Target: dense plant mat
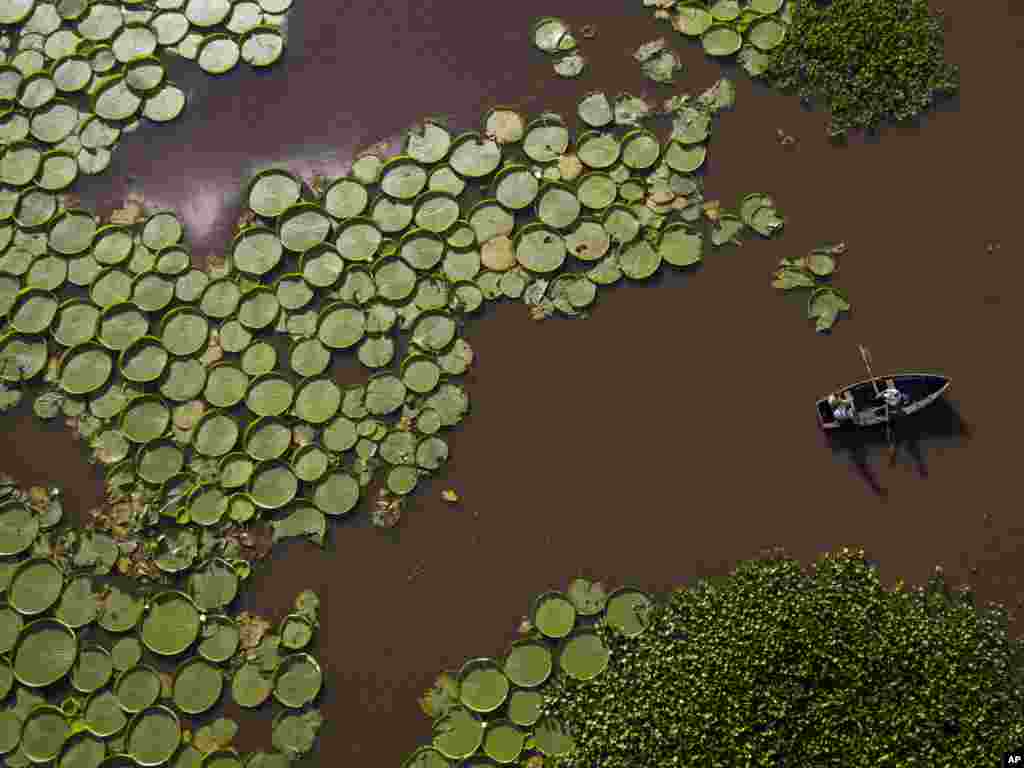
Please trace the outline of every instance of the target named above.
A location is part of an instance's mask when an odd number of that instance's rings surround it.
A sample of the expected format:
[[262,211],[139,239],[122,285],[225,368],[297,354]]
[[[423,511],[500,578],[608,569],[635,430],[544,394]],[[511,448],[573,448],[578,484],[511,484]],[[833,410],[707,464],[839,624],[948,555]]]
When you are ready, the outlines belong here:
[[[143,119],[155,124],[171,122],[185,110],[187,99],[184,90],[166,78],[167,56],[180,56],[194,61],[211,76],[230,72],[241,60],[254,67],[266,67],[281,59],[285,44],[284,23],[293,0],[162,0],[153,4],[127,0],[45,2],[41,0],[0,0],[0,126],[4,147],[0,165],[0,181],[7,184],[32,179],[44,190],[54,191],[69,187],[79,173],[96,174],[106,169],[122,135],[135,130]],[[45,210],[33,205],[30,218],[46,217]]]
[[[319,598],[310,590],[296,596],[294,608],[275,631],[266,619],[246,612],[232,612],[230,606],[247,571],[244,561],[214,556],[209,544],[201,546],[201,564],[180,570],[174,580],[141,577],[127,582],[110,576],[115,563],[149,560],[151,543],[125,545],[91,527],[76,529],[64,515],[60,489],[36,487],[22,492],[6,477],[0,477],[0,718],[0,759],[13,768],[39,763],[96,768],[115,765],[162,766],[225,765],[284,766],[312,750],[322,719],[316,705],[324,681],[320,665],[308,651],[319,624]],[[266,706],[275,709],[271,752],[242,755],[232,745],[238,724],[223,716],[191,731],[190,719],[215,711],[228,699],[245,708]]]
[[943,16],[930,10],[928,0],[835,0],[825,5],[803,0],[796,5],[791,31],[774,51],[765,77],[778,88],[793,90],[802,98],[820,100],[831,113],[830,135],[840,136],[852,129],[874,129],[887,120],[898,121],[910,119],[928,108],[937,94],[955,93],[959,86],[959,68],[944,61]]
[[1024,646],[1009,637],[1007,613],[1000,605],[979,606],[968,588],[950,589],[938,568],[925,587],[885,589],[864,552],[846,549],[823,556],[807,574],[796,561],[777,552],[741,564],[727,577],[702,582],[657,599],[629,587],[607,593],[600,584],[577,578],[563,591],[538,596],[516,642],[502,661],[473,659],[458,672],[442,674],[420,704],[435,721],[435,739],[412,755],[405,766],[446,768],[466,758],[557,768],[583,765],[622,768],[644,765],[835,765],[872,767],[891,764],[988,765],[1024,738]]
[[[830,111],[829,135],[839,138],[851,130],[876,129],[882,122],[907,120],[926,110],[940,94],[951,94],[959,89],[959,68],[945,61],[942,11],[930,11],[928,0],[752,0],[742,3],[732,0],[643,0],[644,6],[653,7],[655,16],[671,24],[682,36],[699,40],[707,56],[733,58],[751,77],[764,79],[775,87],[797,94],[803,100],[817,101]],[[666,50],[663,38],[637,51],[646,75],[657,82],[671,82],[674,54]]]

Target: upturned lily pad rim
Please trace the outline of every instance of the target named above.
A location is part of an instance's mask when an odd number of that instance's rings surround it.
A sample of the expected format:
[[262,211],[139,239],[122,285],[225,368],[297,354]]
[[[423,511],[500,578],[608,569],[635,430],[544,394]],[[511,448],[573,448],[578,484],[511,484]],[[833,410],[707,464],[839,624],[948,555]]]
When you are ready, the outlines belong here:
[[[194,642],[201,632],[203,613],[190,595],[183,591],[175,589],[168,589],[155,594],[144,606],[143,614],[138,633],[139,639],[146,648],[159,656],[176,656],[184,652]],[[145,623],[155,604],[166,602],[171,600],[184,601],[194,609],[199,620],[199,631],[191,641],[178,651],[169,652],[156,648],[147,638],[145,630]]]
[[[50,609],[59,601],[62,589],[68,576],[59,562],[47,556],[34,556],[21,561],[12,571],[5,591],[8,605],[24,617],[31,617],[40,616]],[[18,577],[31,567],[43,564],[50,566],[56,574],[61,588],[57,590],[57,596],[51,604],[42,609],[36,610],[29,610],[16,604],[14,590]],[[47,580],[53,584],[53,580]]]
[[[298,498],[300,481],[294,472],[289,462],[281,459],[259,461],[254,468],[246,489],[247,493],[258,509],[269,510],[277,510],[290,504]],[[281,505],[275,504],[270,505],[259,498],[255,492],[255,484],[261,474],[274,469],[285,469],[296,481],[296,487],[292,496]]]
[[[486,137],[483,133],[475,131],[469,131],[461,134],[452,140],[448,154],[450,167],[460,178],[467,179],[483,179],[493,174],[501,165],[504,155],[501,149],[502,145]],[[498,148],[499,152],[499,157],[497,165],[486,173],[470,176],[451,165],[451,160],[458,148],[470,142],[474,142],[478,147],[489,143],[495,144]]]
[[[24,686],[31,688],[43,688],[61,679],[72,670],[77,660],[80,645],[76,632],[66,623],[56,618],[50,617],[43,617],[30,622],[23,627],[14,646],[10,652],[11,666],[15,679]],[[74,656],[65,670],[58,675],[51,674],[44,683],[34,679],[30,681],[20,674],[16,663],[18,652],[22,646],[29,638],[33,632],[47,627],[59,630],[72,638],[74,645]]]
[[[274,673],[272,695],[281,705],[294,709],[298,709],[309,705],[316,700],[323,688],[323,672],[321,666],[313,656],[305,652],[296,652],[284,656]],[[320,676],[320,684],[314,694],[298,702],[286,700],[279,691],[279,680],[291,667],[301,663],[310,664]]]
[[306,213],[315,213],[323,217],[328,225],[328,230],[324,240],[309,247],[311,248],[328,241],[325,239],[331,235],[331,226],[334,220],[319,202],[301,199],[286,209],[276,217],[277,223],[275,234],[288,254],[305,253],[309,248],[300,251],[296,251],[289,248],[285,241],[284,226],[293,218]]
[[171,718],[177,727],[178,733],[177,743],[166,758],[160,760],[148,762],[140,760],[137,755],[131,753],[131,759],[144,768],[153,768],[165,764],[178,750],[182,742],[183,736],[180,719],[174,710],[162,704],[153,704],[134,714],[124,730],[124,742],[126,749],[134,729],[145,717],[156,714]]

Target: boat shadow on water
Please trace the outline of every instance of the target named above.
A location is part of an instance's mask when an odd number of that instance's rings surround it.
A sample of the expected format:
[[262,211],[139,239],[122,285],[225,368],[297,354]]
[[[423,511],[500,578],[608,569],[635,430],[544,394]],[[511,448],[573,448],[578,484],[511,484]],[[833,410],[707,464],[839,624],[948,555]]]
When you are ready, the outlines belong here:
[[861,477],[878,497],[887,497],[887,489],[881,485],[875,467],[880,457],[891,466],[907,456],[920,478],[927,478],[929,474],[927,459],[928,452],[962,444],[971,438],[974,428],[963,420],[954,405],[945,399],[940,399],[918,413],[903,417],[893,424],[891,438],[884,425],[866,428],[851,427],[824,432],[826,442],[833,453],[847,456]]

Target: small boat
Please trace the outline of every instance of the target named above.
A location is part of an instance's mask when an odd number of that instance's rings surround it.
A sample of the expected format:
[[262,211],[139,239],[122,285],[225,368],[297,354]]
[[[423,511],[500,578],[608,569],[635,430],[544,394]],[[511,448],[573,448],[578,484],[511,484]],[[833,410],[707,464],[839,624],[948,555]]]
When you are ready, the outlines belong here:
[[837,393],[818,400],[815,406],[820,427],[827,430],[849,427],[864,427],[889,423],[894,417],[913,414],[938,400],[949,388],[951,380],[944,375],[932,373],[903,373],[880,377],[886,386],[884,390],[879,387],[879,379],[872,375],[867,350],[861,346],[861,352],[871,378],[842,388]]

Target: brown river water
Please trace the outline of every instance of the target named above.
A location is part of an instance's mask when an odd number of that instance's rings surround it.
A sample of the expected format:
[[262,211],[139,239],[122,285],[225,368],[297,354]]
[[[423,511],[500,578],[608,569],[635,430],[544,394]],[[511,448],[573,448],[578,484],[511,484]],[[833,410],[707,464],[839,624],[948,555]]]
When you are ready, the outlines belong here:
[[[938,563],[954,583],[971,582],[980,597],[1016,608],[1024,594],[1024,523],[1020,519],[1021,413],[1018,394],[1021,263],[1020,122],[1024,112],[1012,86],[1024,58],[1024,14],[1008,1],[941,0],[947,15],[947,57],[962,68],[962,93],[913,123],[834,146],[825,139],[826,113],[752,83],[740,69],[724,68],[737,85],[737,108],[717,118],[707,166],[707,197],[733,208],[747,192],[769,192],[789,219],[780,237],[708,254],[697,272],[603,290],[590,319],[533,322],[522,304],[490,306],[467,330],[477,357],[467,383],[473,411],[452,437],[450,465],[417,493],[399,528],[385,532],[369,525],[367,501],[347,521],[331,523],[326,549],[302,542],[279,546],[240,598],[241,607],[280,617],[300,589],[315,588],[323,599],[318,651],[328,682],[321,706],[327,722],[309,764],[395,766],[431,733],[415,701],[441,670],[505,650],[532,596],[581,574],[658,591],[726,572],[764,547],[781,546],[805,562],[841,546],[864,546],[888,582],[922,583]],[[495,104],[562,113],[573,123],[576,101],[593,88],[655,97],[704,90],[724,69],[652,16],[638,1],[531,0],[483,5],[457,0],[298,1],[290,14],[286,56],[266,73],[240,68],[218,82],[180,61],[170,77],[188,90],[191,103],[177,124],[143,127],[124,138],[107,173],[79,184],[84,206],[108,214],[131,190],[180,212],[194,253],[201,258],[227,249],[240,209],[240,188],[256,169],[280,163],[304,175],[343,173],[358,148],[396,137],[421,116],[441,113],[469,130]],[[869,346],[878,372],[933,369],[953,378],[948,401],[920,415],[891,465],[884,439],[830,446],[817,427],[812,403],[829,390],[865,377],[856,345]],[[0,431],[0,467],[26,484],[59,483],[73,513],[98,504],[102,478],[64,429],[39,426],[26,403]],[[779,258],[799,256],[829,240],[849,244],[833,283],[847,291],[854,307],[829,336],[814,333],[801,298],[783,295],[768,285]],[[580,42],[590,67],[578,80],[561,80],[527,38],[532,19],[557,14],[576,27],[596,23],[597,38]],[[631,54],[642,42],[667,34],[686,66],[674,89],[645,80]],[[270,748],[269,718],[228,709],[241,723],[240,748]],[[777,144],[779,128],[799,139],[793,149]],[[441,502],[443,488],[457,489],[462,504]]]

